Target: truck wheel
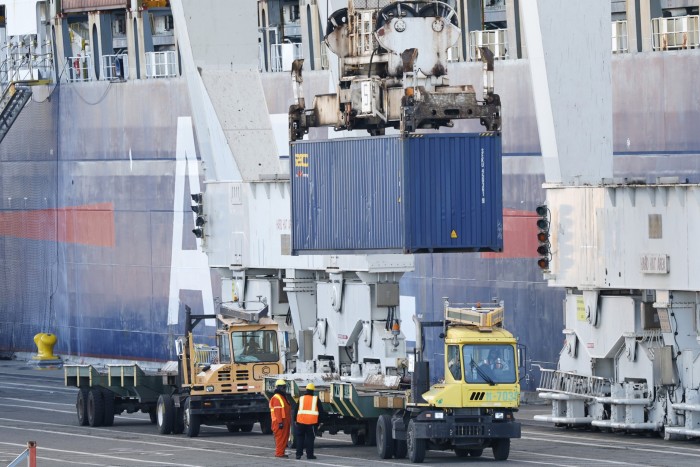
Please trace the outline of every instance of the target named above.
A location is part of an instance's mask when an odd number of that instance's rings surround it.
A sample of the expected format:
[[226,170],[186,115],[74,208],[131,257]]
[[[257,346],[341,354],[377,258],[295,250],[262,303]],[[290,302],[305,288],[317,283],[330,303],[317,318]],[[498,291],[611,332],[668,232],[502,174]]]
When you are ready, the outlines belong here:
[[352,444],[356,446],[359,445],[364,445],[365,443],[365,436],[364,434],[360,434],[357,430],[352,430],[351,435]]
[[413,463],[422,463],[425,457],[426,449],[426,440],[417,438],[416,427],[414,420],[411,420],[408,425],[407,438],[407,448],[409,460]]
[[266,417],[259,420],[259,422],[262,434],[263,434],[267,435],[272,434],[271,418],[270,417]]
[[169,394],[161,394],[158,399],[156,411],[157,415],[157,424],[159,433],[164,435],[172,433],[174,421],[174,406],[172,398]]
[[376,430],[377,424],[371,421],[366,423],[365,444],[367,446],[375,446],[377,439]]
[[149,410],[148,414],[150,419],[150,421],[152,424],[156,424],[158,420],[157,412],[156,408],[151,409],[153,410]]
[[392,437],[391,417],[387,415],[380,415],[377,421],[376,428],[376,443],[378,456],[383,459],[391,459],[394,453],[394,441]]
[[252,432],[254,425],[254,423],[248,423],[240,426],[240,431],[246,433]]
[[97,427],[102,426],[104,419],[104,401],[102,391],[98,388],[93,388],[88,392],[87,407],[87,412],[89,425],[92,427]]
[[405,459],[407,455],[407,442],[404,440],[394,440],[394,457],[397,459]]
[[228,432],[233,433],[235,433],[239,431],[239,426],[238,426],[233,423],[227,423],[226,425]]
[[80,387],[77,395],[76,406],[76,411],[78,419],[79,426],[87,426],[89,423],[87,415],[87,401],[88,397],[89,389],[85,387]]
[[104,407],[103,426],[112,426],[114,422],[115,412],[115,402],[114,393],[107,389],[103,389],[102,394],[104,403]]
[[199,414],[192,414],[190,406],[190,399],[188,398],[185,403],[184,414],[184,422],[185,434],[189,437],[196,437],[199,435],[201,423],[201,419]]
[[469,449],[468,452],[470,456],[476,458],[481,457],[483,453],[483,449]]
[[504,439],[500,439],[496,441],[492,448],[494,457],[498,461],[502,461],[507,460],[509,456],[510,445],[510,441],[509,437]]
[[469,450],[464,448],[455,448],[454,451],[456,456],[461,458],[465,458],[469,456]]

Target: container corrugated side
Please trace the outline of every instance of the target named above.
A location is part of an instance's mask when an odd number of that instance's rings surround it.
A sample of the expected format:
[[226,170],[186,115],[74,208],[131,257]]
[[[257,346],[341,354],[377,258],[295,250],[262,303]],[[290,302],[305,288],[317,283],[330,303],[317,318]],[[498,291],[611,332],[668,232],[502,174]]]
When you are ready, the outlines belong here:
[[403,139],[396,136],[344,139],[293,143],[291,148],[292,208],[292,249],[294,254],[343,253],[450,251],[500,251],[502,246],[501,155],[500,134],[427,134]]
[[290,174],[292,179],[292,248],[294,253],[366,250],[386,251],[402,249],[404,238],[401,204],[402,143],[396,138],[345,139],[311,142],[299,142],[292,145]]
[[404,175],[405,180],[406,250],[411,252],[434,251],[503,251],[501,135],[494,133],[477,134],[448,134],[410,137],[406,139]]

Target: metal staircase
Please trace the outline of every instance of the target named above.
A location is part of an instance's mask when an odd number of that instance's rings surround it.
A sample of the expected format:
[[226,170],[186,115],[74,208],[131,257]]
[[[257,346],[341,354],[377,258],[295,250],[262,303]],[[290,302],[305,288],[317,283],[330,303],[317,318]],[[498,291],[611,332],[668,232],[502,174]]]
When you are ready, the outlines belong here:
[[22,83],[11,83],[5,90],[0,101],[0,143],[1,143],[25,105],[31,97],[32,91],[29,85]]

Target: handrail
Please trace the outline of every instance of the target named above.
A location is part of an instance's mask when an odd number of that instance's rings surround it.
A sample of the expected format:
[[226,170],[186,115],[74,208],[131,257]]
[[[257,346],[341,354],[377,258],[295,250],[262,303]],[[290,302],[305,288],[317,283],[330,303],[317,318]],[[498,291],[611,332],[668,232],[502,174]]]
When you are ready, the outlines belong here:
[[27,441],[27,449],[8,465],[8,467],[17,467],[21,462],[26,460],[28,467],[36,467],[36,441]]

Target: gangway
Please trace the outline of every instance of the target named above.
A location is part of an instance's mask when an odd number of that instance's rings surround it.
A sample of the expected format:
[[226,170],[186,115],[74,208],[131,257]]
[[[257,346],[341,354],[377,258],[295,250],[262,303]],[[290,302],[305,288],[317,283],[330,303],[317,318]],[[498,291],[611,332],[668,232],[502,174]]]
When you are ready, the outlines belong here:
[[23,81],[10,83],[5,90],[0,101],[0,144],[7,134],[18,116],[32,95],[31,86],[37,82],[33,81],[29,82]]

